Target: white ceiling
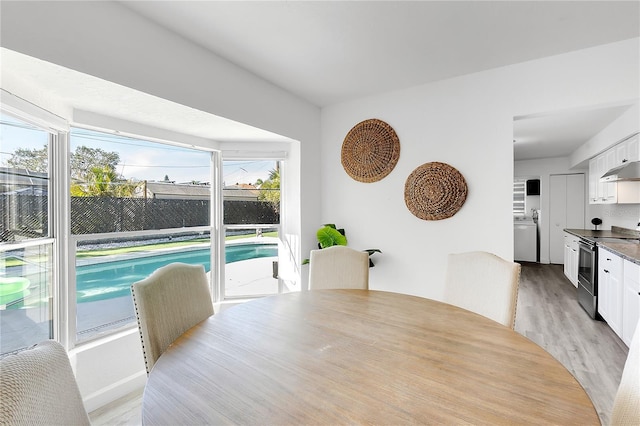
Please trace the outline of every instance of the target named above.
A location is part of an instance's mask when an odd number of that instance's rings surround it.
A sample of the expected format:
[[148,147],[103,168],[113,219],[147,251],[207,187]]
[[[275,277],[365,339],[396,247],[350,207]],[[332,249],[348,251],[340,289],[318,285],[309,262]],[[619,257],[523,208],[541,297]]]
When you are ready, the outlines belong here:
[[639,36],[640,12],[639,2],[585,1],[330,1],[122,1],[127,7],[217,54],[319,106],[324,106],[372,94],[410,87],[434,81]]
[[38,89],[43,93],[48,93],[50,98],[60,99],[77,109],[96,113],[149,126],[221,142],[248,141],[264,142],[269,141],[287,141],[288,139],[270,132],[220,117],[113,83],[16,52],[3,48],[0,51],[3,79],[18,80]]
[[[318,106],[325,106],[378,93],[410,87],[438,80],[640,36],[640,1],[388,1],[121,1],[123,5],[189,40]],[[619,107],[553,116],[527,117],[517,121],[515,138],[520,141],[539,139],[538,145],[515,145],[516,159],[537,158],[566,155],[587,139],[623,112]],[[84,80],[81,90],[75,90],[68,80],[76,77],[61,70],[59,84],[49,77],[46,89],[66,93],[65,98],[74,98],[79,105],[88,103],[87,94],[104,103],[115,97],[116,107],[122,109],[122,96],[136,100],[136,111],[147,111],[144,124],[152,124],[154,117],[160,117],[165,128],[168,121],[172,121],[176,132],[185,127],[193,130],[200,112],[139,93],[113,96],[113,85],[97,80]],[[213,136],[206,128],[198,136],[226,139],[221,135]],[[165,120],[176,108],[182,108],[181,114]],[[175,117],[184,117],[189,123],[180,124]],[[27,73],[37,80],[38,69]],[[94,96],[97,90],[105,93],[103,97]]]
[[567,156],[611,123],[629,108],[631,104],[625,104],[594,108],[574,110],[514,118],[514,160],[521,160],[560,157]]

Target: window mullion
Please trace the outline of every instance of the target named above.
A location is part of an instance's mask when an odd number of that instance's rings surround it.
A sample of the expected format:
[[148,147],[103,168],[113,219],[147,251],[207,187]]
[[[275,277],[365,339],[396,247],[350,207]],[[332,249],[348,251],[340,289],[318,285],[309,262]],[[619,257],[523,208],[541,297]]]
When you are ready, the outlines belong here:
[[224,266],[224,238],[225,232],[223,228],[223,198],[222,191],[223,173],[222,156],[220,152],[212,152],[211,180],[212,184],[211,203],[211,214],[210,212],[212,230],[211,233],[211,264],[216,266],[211,268],[210,283],[214,303],[223,301]]
[[57,137],[53,136],[52,151],[52,186],[53,200],[52,206],[53,230],[56,241],[54,249],[55,265],[59,265],[53,284],[55,295],[53,299],[54,321],[54,337],[68,349],[74,347],[75,339],[71,336],[75,336],[75,277],[73,273],[75,262],[69,248],[70,225],[69,164],[69,141],[68,132],[59,132]]

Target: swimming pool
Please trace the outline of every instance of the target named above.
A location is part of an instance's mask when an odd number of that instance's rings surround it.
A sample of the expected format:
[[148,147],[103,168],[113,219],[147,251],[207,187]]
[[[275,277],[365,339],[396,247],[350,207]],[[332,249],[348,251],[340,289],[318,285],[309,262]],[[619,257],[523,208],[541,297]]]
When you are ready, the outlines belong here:
[[[179,262],[190,264],[202,264],[208,273],[210,269],[210,248],[164,253],[151,256],[127,259],[81,266],[76,267],[76,285],[77,303],[90,302],[125,296],[130,296],[130,287],[132,283],[145,278],[158,268],[170,263]],[[260,243],[256,244],[237,244],[227,245],[225,249],[225,263],[231,263],[250,259],[266,257],[276,257],[278,253],[277,244],[269,243]]]

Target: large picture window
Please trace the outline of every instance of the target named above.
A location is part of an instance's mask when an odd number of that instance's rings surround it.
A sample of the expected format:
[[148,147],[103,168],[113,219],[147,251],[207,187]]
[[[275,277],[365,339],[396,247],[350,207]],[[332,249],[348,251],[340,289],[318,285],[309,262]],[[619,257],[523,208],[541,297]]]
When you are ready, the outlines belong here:
[[46,339],[57,339],[70,346],[135,326],[135,313],[130,291],[131,284],[148,276],[159,267],[175,262],[205,265],[216,301],[264,296],[290,290],[278,272],[278,262],[284,253],[281,217],[283,207],[280,184],[285,162],[283,153],[270,158],[223,160],[220,152],[183,146],[178,143],[142,139],[113,132],[75,127],[70,129],[58,118],[49,128],[41,117],[31,120],[20,114],[10,114],[3,111],[1,119],[0,188],[0,354],[18,351]]
[[134,323],[135,315],[130,292],[131,284],[148,276],[156,269],[169,263],[178,262],[204,265],[207,272],[211,270],[210,204],[212,191],[211,180],[212,153],[198,150],[92,130],[73,128],[70,135],[71,193],[71,232],[75,250],[76,341],[84,341]]
[[0,118],[0,220],[0,353],[13,352],[30,346],[40,341],[54,337],[53,310],[54,261],[52,256],[54,244],[52,232],[51,200],[52,184],[50,164],[50,149],[55,142],[58,134],[3,112]]

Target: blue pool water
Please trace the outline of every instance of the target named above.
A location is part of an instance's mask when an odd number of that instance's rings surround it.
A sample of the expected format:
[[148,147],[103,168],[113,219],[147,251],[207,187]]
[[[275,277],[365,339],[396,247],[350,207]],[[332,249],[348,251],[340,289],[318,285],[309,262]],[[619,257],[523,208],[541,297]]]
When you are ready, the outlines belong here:
[[[77,302],[82,303],[126,296],[130,297],[130,287],[132,283],[145,278],[158,268],[170,263],[179,262],[190,264],[202,264],[207,272],[210,271],[210,250],[208,249],[191,250],[161,254],[153,256],[121,260],[77,267],[76,277]],[[225,262],[229,263],[256,258],[277,256],[277,244],[259,243],[261,244],[238,244],[225,246]]]

